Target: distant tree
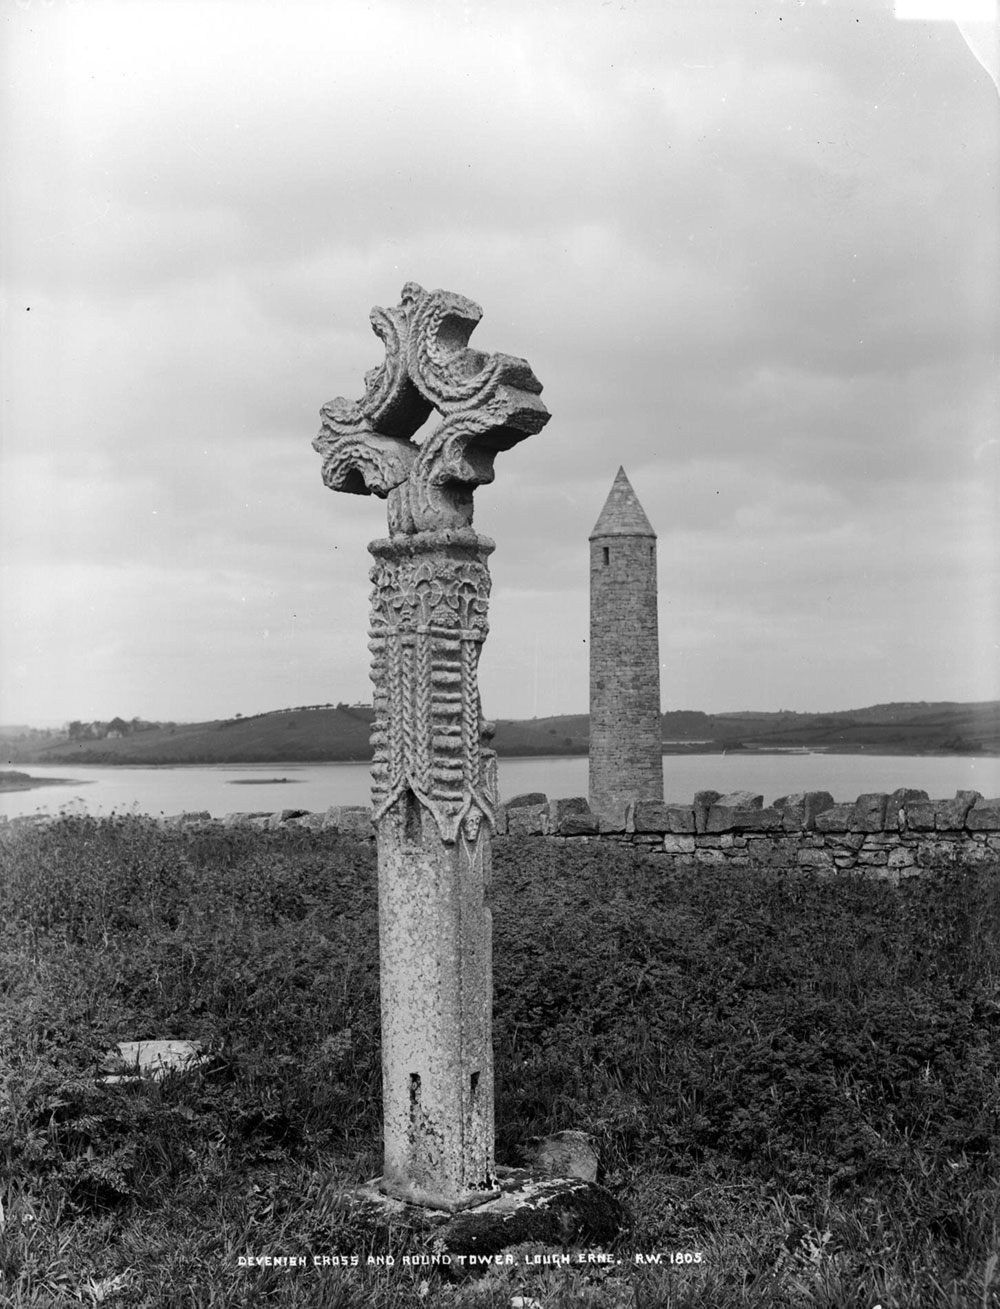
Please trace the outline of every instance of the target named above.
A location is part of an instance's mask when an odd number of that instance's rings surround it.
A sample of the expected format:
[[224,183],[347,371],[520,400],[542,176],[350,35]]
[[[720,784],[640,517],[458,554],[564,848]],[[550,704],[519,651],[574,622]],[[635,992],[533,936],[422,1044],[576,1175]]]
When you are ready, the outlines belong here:
[[116,733],[120,736],[124,736],[128,735],[130,730],[129,724],[119,717],[116,717],[107,724],[107,734]]
[[70,740],[77,740],[83,735],[84,725],[81,720],[74,720],[68,724],[68,736]]

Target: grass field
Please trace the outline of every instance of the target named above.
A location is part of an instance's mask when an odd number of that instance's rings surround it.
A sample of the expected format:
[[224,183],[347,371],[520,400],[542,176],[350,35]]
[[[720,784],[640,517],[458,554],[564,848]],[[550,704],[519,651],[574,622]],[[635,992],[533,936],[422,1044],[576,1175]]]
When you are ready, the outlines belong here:
[[[468,1278],[433,1270],[368,1265],[367,1257],[420,1253],[400,1231],[376,1237],[358,1227],[338,1191],[378,1172],[380,1109],[375,876],[372,846],[313,831],[163,830],[144,818],[67,818],[44,828],[0,829],[0,1305],[25,1306],[510,1306],[515,1296],[547,1306],[809,1306],[899,1309],[1000,1306],[1000,870],[941,868],[896,889],[882,882],[788,874],[671,873],[626,849],[506,839],[495,842],[495,1023],[498,1160],[513,1163],[525,1138],[572,1126],[599,1140],[603,1183],[627,1204],[633,1218],[607,1265],[530,1263],[557,1250],[521,1249],[516,1265]],[[98,1060],[116,1041],[157,1037],[200,1040],[213,1058],[198,1074],[111,1088],[97,1082]],[[306,1258],[306,1267],[240,1266],[262,1256]],[[357,1268],[313,1267],[313,1258],[358,1255]],[[659,1267],[634,1262],[659,1252]]]

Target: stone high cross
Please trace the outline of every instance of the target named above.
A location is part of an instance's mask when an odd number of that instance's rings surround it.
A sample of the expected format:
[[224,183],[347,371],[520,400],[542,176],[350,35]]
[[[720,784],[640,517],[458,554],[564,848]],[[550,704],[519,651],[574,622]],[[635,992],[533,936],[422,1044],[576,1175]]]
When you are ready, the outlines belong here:
[[[331,489],[386,498],[389,538],[371,542],[371,676],[374,684],[373,799],[378,855],[384,1142],[383,1192],[408,1201],[455,1212],[498,1195],[494,1159],[490,842],[496,802],[496,767],[478,697],[477,664],[488,629],[489,557],[495,544],[472,529],[474,489],[493,480],[493,457],[543,428],[550,415],[539,397],[541,386],[524,359],[470,349],[467,342],[483,311],[462,295],[405,284],[398,307],[371,310],[372,328],[385,345],[385,362],[365,375],[365,396],[357,402],[339,398],[322,407],[322,428],[313,445],[323,457],[322,478]],[[428,434],[414,437],[434,409],[442,419]]]

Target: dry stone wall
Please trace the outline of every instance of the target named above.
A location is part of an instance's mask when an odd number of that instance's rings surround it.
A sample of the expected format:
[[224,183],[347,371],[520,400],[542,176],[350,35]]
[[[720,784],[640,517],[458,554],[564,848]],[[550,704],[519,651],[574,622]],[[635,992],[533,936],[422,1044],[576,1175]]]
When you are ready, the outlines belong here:
[[953,799],[931,800],[925,791],[901,788],[893,793],[867,793],[848,803],[837,803],[828,792],[805,792],[784,796],[765,807],[762,796],[747,791],[723,795],[713,791],[698,792],[691,803],[662,803],[637,799],[627,806],[623,822],[616,824],[592,814],[584,799],[550,800],[538,794],[516,798],[505,806],[501,817],[507,833],[525,836],[547,836],[559,841],[609,841],[639,846],[670,863],[694,867],[765,868],[803,868],[825,873],[854,872],[897,880],[943,861],[979,862],[1000,859],[1000,799],[985,799],[976,791],[959,791]]
[[[627,805],[620,823],[593,814],[586,798],[550,799],[540,791],[519,796],[499,807],[496,835],[539,837],[565,843],[602,841],[637,846],[671,865],[703,867],[811,869],[823,873],[853,872],[897,880],[943,862],[1000,862],[1000,799],[984,799],[977,791],[959,791],[953,799],[930,799],[923,790],[901,789],[891,793],[865,793],[852,802],[835,802],[828,792],[807,792],[784,796],[765,807],[762,795],[701,791],[688,803],[635,800]],[[169,827],[248,826],[266,831],[292,827],[332,830],[359,839],[375,839],[371,808],[364,806],[334,806],[321,813],[287,808],[276,812],[236,813],[214,819],[207,811],[182,813],[160,820]],[[8,820],[10,828],[54,820],[55,816],[41,815]]]

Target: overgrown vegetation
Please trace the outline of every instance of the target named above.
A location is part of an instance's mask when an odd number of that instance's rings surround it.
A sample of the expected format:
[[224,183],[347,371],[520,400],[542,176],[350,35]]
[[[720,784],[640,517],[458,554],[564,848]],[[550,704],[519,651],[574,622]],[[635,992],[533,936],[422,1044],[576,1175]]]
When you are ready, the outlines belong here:
[[[26,1307],[69,1305],[508,1306],[518,1294],[548,1306],[863,1306],[896,1309],[1000,1305],[998,1178],[1000,1147],[1000,869],[941,868],[903,885],[796,874],[673,873],[627,849],[509,839],[496,842],[494,924],[498,1158],[511,1163],[525,1138],[573,1126],[599,1138],[603,1178],[635,1216],[610,1268],[518,1266],[452,1282],[438,1272],[365,1266],[366,1255],[410,1251],[402,1235],[356,1232],[338,1189],[377,1173],[380,1115],[376,893],[372,847],[311,831],[165,830],[142,818],[74,819],[0,834],[0,1175],[0,1303]],[[174,1036],[203,1042],[213,1059],[195,1075],[109,1087],[96,1080],[100,1058],[118,1040]],[[634,1254],[700,1252],[700,1263],[637,1268]],[[240,1267],[246,1255],[306,1256],[305,1268]],[[312,1268],[313,1256],[359,1254],[358,1269]]]

